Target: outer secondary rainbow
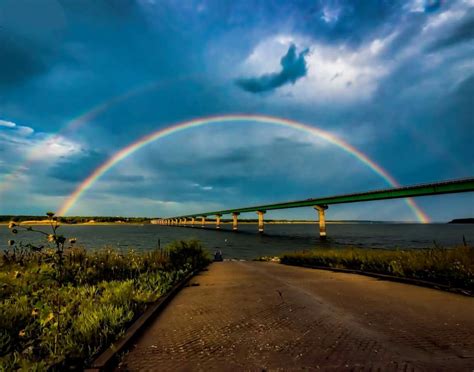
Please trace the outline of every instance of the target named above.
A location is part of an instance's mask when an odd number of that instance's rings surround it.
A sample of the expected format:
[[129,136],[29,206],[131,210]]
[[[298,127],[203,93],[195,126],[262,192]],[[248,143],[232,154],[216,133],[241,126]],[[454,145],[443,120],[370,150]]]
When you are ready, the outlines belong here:
[[26,155],[24,161],[17,166],[12,172],[4,176],[0,184],[0,192],[9,189],[12,184],[21,174],[26,172],[28,169],[36,160],[44,158],[44,150],[48,143],[62,141],[64,135],[75,132],[82,126],[89,123],[101,114],[129,99],[135,96],[146,93],[150,91],[158,89],[174,81],[190,78],[188,75],[178,79],[172,79],[156,81],[139,86],[119,95],[113,97],[93,107],[87,111],[71,119],[57,132],[48,136],[30,149]]
[[[389,173],[359,150],[331,133],[318,128],[287,119],[260,115],[233,114],[227,115],[204,117],[178,123],[169,127],[163,128],[142,137],[136,141],[121,149],[91,173],[75,190],[66,200],[57,213],[60,216],[66,215],[78,200],[84,192],[88,190],[100,177],[116,164],[145,146],[157,140],[181,131],[206,125],[213,124],[223,124],[229,122],[252,122],[263,123],[291,128],[311,134],[337,146],[363,163],[386,181],[391,187],[399,187],[400,185]],[[423,212],[411,198],[405,198],[406,202],[417,218],[421,222],[426,223],[430,221],[429,217]]]

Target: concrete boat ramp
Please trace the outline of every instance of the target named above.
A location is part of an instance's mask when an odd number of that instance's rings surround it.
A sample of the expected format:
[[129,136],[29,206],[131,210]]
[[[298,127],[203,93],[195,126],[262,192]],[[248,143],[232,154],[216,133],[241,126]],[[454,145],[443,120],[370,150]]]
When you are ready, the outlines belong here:
[[416,286],[380,280],[359,275],[287,266],[274,263],[227,261],[213,264],[191,280],[190,285],[182,290],[144,332],[116,370],[145,371],[217,371],[310,370],[341,371],[474,371],[474,298]]

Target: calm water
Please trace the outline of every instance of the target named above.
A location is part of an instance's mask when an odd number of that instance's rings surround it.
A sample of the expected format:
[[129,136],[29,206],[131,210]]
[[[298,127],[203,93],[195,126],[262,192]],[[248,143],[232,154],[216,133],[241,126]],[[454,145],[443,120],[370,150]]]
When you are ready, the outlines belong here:
[[[199,227],[191,228],[150,225],[137,226],[133,225],[105,226],[61,226],[60,230],[66,237],[77,237],[79,244],[91,249],[107,246],[118,247],[125,250],[132,248],[139,250],[151,249],[157,247],[159,239],[162,247],[173,240],[196,238],[212,251],[221,248],[226,258],[250,259],[261,256],[277,255],[282,252],[314,248],[318,246],[327,246],[340,247],[349,245],[353,246],[377,248],[421,248],[432,247],[434,241],[443,246],[450,246],[462,244],[463,235],[470,244],[474,244],[474,225],[424,224],[368,224],[331,224],[327,225],[328,239],[324,245],[319,241],[315,224],[291,224],[265,225],[265,235],[256,234],[256,225],[240,225],[238,233],[231,232],[229,225],[224,225],[220,231],[216,231],[209,226],[206,230]],[[34,240],[35,234],[22,232],[14,237],[5,226],[0,226],[0,250],[7,248],[7,239],[21,240],[25,242]],[[46,227],[39,227],[46,231]]]

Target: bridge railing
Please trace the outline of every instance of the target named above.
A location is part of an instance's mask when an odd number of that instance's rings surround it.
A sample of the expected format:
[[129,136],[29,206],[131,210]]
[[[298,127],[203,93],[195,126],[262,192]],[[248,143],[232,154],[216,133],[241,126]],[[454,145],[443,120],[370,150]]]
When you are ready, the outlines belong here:
[[232,214],[233,218],[233,230],[237,230],[237,217],[240,213],[257,212],[258,216],[258,224],[259,232],[263,232],[264,226],[263,216],[267,210],[273,210],[305,207],[309,206],[315,208],[318,212],[319,218],[320,238],[326,237],[325,220],[325,211],[329,205],[333,204],[350,203],[366,201],[385,200],[399,198],[406,198],[453,193],[468,192],[474,191],[474,178],[465,178],[434,183],[427,183],[388,189],[383,189],[365,192],[347,194],[317,198],[312,198],[301,200],[230,209],[208,212],[191,214],[161,219],[162,224],[171,225],[186,225],[189,217],[191,220],[191,226],[194,226],[196,217],[201,217],[201,225],[205,226],[205,218],[208,216],[216,216],[216,228],[220,228],[221,216],[227,214]]

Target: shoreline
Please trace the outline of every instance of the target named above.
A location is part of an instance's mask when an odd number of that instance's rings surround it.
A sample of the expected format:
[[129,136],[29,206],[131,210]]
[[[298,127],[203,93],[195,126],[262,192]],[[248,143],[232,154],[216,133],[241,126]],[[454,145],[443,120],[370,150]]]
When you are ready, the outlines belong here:
[[[126,225],[135,226],[142,226],[147,225],[177,227],[192,227],[191,224],[181,225],[163,225],[147,222],[142,223],[138,222],[92,222],[70,223],[58,221],[59,225],[68,226],[122,226]],[[371,225],[412,224],[425,224],[415,221],[411,222],[395,221],[380,222],[378,221],[326,221],[326,224],[333,225],[352,224]],[[265,225],[292,225],[296,224],[303,225],[318,225],[318,221],[265,221]],[[30,226],[50,226],[50,223],[46,221],[17,221],[18,224]],[[239,221],[239,225],[256,225],[258,221]],[[214,220],[204,222],[206,226],[210,225],[212,226],[216,224]],[[232,225],[232,221],[225,222],[221,220],[221,225]],[[10,221],[0,221],[0,226],[8,225]],[[200,227],[202,226],[201,222],[196,221],[193,227]],[[429,224],[449,224],[446,222],[430,222]]]

